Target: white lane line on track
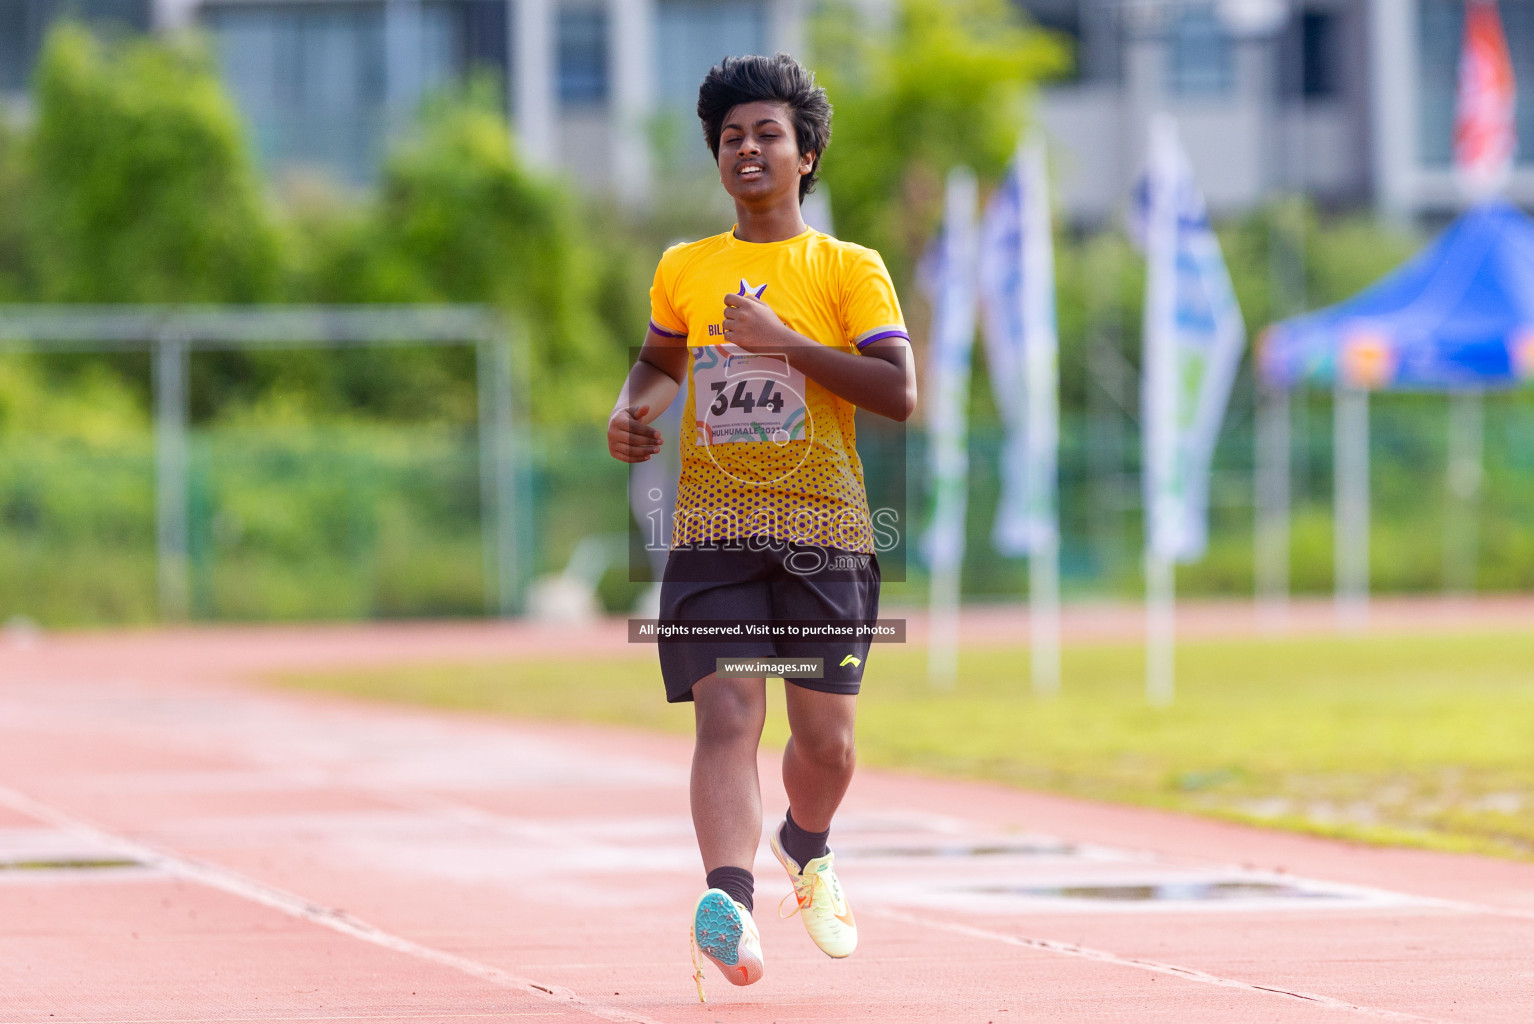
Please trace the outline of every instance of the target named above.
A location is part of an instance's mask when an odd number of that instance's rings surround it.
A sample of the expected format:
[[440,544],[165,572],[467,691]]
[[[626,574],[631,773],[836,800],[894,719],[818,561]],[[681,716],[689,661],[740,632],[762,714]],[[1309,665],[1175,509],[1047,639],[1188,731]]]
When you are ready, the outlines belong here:
[[589,1001],[563,986],[547,985],[453,953],[428,947],[385,931],[334,908],[325,907],[224,868],[200,862],[111,833],[73,815],[13,789],[0,785],[0,803],[55,827],[109,847],[173,874],[390,950],[453,969],[500,987],[558,1003],[616,1024],[661,1024],[653,1019],[602,1003]]
[[1079,958],[1167,975],[1198,983],[1242,991],[1280,996],[1324,1008],[1354,1013],[1379,1019],[1411,1022],[1415,1024],[1450,1024],[1440,1019],[1353,1004],[1331,997],[1230,979],[1194,969],[1156,961],[1121,956],[1108,952],[1065,942],[1014,935],[882,908],[865,912],[925,928],[941,930],[969,937],[995,941],[1063,956]]

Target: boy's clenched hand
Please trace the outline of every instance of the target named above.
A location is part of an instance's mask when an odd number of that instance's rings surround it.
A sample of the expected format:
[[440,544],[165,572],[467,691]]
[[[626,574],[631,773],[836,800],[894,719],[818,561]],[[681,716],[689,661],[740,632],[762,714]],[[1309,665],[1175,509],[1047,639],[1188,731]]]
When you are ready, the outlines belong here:
[[615,409],[610,418],[607,431],[607,438],[610,454],[618,460],[630,463],[644,462],[659,451],[663,436],[646,422],[651,408],[647,405],[641,405],[633,408],[622,407]]
[[748,293],[744,294],[726,294],[724,298],[724,340],[752,352],[782,352],[791,342],[791,333],[764,300]]

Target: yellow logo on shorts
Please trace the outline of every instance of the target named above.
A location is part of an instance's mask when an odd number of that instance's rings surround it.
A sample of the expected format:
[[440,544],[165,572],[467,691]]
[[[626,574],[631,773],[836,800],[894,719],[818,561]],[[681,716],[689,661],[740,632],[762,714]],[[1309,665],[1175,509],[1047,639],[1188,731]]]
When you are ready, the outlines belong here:
[[839,667],[844,667],[850,663],[856,667],[861,667],[861,660],[855,656],[849,654],[844,658]]

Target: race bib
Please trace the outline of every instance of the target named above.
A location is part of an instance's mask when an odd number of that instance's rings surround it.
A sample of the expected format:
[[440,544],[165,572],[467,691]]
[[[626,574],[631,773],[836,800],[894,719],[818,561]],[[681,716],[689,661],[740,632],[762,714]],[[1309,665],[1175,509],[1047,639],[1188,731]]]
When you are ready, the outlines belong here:
[[740,442],[764,442],[782,446],[793,440],[804,440],[808,435],[804,374],[791,368],[785,356],[749,353],[729,343],[692,348],[696,433],[701,446]]

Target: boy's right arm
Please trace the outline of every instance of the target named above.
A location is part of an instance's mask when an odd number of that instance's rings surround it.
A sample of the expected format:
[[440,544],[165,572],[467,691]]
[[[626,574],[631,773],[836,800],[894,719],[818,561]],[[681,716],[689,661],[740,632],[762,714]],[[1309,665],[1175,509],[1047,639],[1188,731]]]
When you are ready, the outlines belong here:
[[685,379],[687,351],[685,339],[669,337],[650,329],[635,365],[631,369],[608,422],[607,437],[610,454],[618,460],[630,463],[646,462],[661,446],[663,436],[649,424],[664,411],[676,397]]

